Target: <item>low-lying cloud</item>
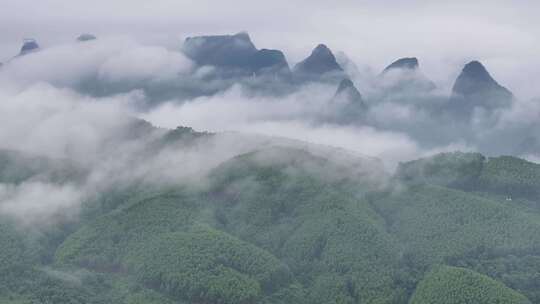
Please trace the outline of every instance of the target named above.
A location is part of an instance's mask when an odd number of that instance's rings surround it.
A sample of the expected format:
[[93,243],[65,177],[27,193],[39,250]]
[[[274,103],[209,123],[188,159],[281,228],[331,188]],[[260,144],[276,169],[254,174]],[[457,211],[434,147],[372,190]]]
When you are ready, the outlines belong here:
[[4,64],[0,78],[2,83],[18,87],[30,85],[41,82],[46,82],[59,87],[74,87],[90,81],[112,82],[114,84],[166,81],[186,73],[190,72],[193,67],[192,62],[181,53],[169,50],[162,46],[150,46],[139,43],[132,39],[124,37],[116,37],[114,38],[102,38],[95,40],[83,42],[74,41],[70,43],[49,47],[27,55],[14,58]]
[[60,185],[43,182],[24,182],[20,184],[10,184],[0,183],[0,214],[10,216],[15,218],[24,225],[45,224],[52,218],[57,216],[63,218],[75,216],[79,209],[82,197],[81,192],[78,188],[72,185]]
[[[81,202],[112,186],[137,180],[156,184],[177,183],[204,183],[205,175],[213,168],[234,156],[271,145],[309,146],[305,142],[350,150],[356,154],[381,158],[390,172],[398,163],[439,152],[458,150],[513,154],[521,139],[513,135],[531,135],[531,148],[522,154],[529,159],[539,159],[534,146],[537,137],[530,131],[539,124],[540,109],[538,101],[516,100],[511,108],[488,113],[474,112],[471,126],[455,125],[434,115],[432,110],[449,100],[442,91],[401,91],[381,97],[380,88],[368,80],[360,80],[369,109],[364,118],[347,125],[330,119],[336,109],[331,100],[336,90],[337,84],[305,84],[289,94],[256,94],[242,82],[230,86],[231,81],[205,78],[214,71],[211,67],[197,67],[180,52],[160,46],[140,44],[130,39],[100,39],[89,42],[74,42],[49,48],[12,60],[0,69],[0,149],[17,151],[34,156],[43,156],[79,167],[84,173],[82,180],[75,182],[40,180],[1,183],[0,213],[33,222],[52,217],[64,209],[76,211]],[[188,146],[170,146],[156,150],[150,150],[167,130],[158,128],[134,136],[133,117],[140,117],[159,127],[174,128],[181,125],[218,133]],[[152,103],[146,93],[148,89],[159,92],[171,87],[180,91],[203,85],[218,93],[189,98],[168,98],[166,102]],[[89,94],[83,89],[97,81],[109,85],[112,89],[101,94]]]

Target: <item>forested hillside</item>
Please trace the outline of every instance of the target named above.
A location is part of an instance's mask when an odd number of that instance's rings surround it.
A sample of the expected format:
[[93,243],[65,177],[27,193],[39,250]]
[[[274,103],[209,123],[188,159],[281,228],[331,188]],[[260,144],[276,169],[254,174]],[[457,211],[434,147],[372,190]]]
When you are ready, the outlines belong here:
[[[540,303],[540,220],[539,205],[540,165],[511,157],[488,158],[479,154],[451,153],[402,164],[394,176],[388,176],[377,161],[359,156],[335,157],[342,154],[321,153],[307,146],[297,147],[266,144],[259,149],[229,158],[214,168],[198,183],[186,182],[155,184],[142,179],[130,179],[128,184],[114,184],[84,201],[77,217],[62,218],[38,227],[25,226],[6,216],[0,218],[0,303],[123,303],[127,304],[164,303],[423,303]],[[15,184],[42,178],[60,184],[85,179],[87,172],[76,164],[59,166],[57,161],[7,151],[2,154],[0,174],[4,183]],[[153,142],[154,148],[141,153],[156,153],[170,145],[199,145],[213,135],[180,128]]]
[[412,304],[429,303],[514,303],[526,304],[530,303],[524,296],[510,289],[502,284],[487,277],[466,269],[445,266],[443,267],[438,267],[427,274],[423,280],[419,283],[410,303]]

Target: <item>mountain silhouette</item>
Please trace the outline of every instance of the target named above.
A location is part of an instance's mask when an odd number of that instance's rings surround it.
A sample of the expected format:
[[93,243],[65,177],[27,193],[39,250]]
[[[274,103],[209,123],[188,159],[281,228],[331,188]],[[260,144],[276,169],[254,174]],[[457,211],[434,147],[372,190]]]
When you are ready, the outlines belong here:
[[40,48],[36,40],[32,39],[25,39],[22,47],[19,53],[19,56],[22,56],[38,50]]
[[415,57],[407,57],[405,58],[401,58],[395,61],[388,66],[384,69],[383,73],[386,72],[390,71],[394,69],[402,69],[415,70],[419,68],[419,63],[417,58]]
[[420,68],[419,61],[416,57],[405,57],[394,61],[383,70],[376,79],[375,84],[379,91],[379,98],[395,97],[396,95],[405,96],[416,96],[419,94],[428,94],[436,88],[436,84],[424,75]]
[[[308,57],[296,65],[293,70],[293,74],[295,78],[301,81],[311,80],[312,81],[325,80],[325,78],[337,78],[339,82],[344,76],[344,70],[337,62],[336,58],[330,49],[325,44],[319,44],[311,53]],[[337,76],[339,77],[332,77]]]
[[452,90],[450,105],[453,110],[461,114],[471,115],[472,110],[476,107],[481,107],[487,110],[491,110],[503,107],[509,107],[513,98],[513,94],[506,88],[502,86],[492,77],[483,64],[478,61],[472,61],[465,65],[462,71],[456,80]]
[[330,103],[330,119],[331,119],[338,123],[353,123],[362,121],[365,118],[368,107],[360,93],[352,81],[348,78],[344,78],[339,84],[337,89]]
[[224,35],[208,36],[188,37],[185,41],[183,49],[185,54],[199,65],[203,66],[207,65],[225,69],[231,69],[245,75],[275,73],[286,74],[290,73],[289,67],[284,55],[281,51],[265,49],[258,50],[253,43],[248,33],[242,32],[234,35]]
[[77,37],[77,41],[82,42],[88,41],[95,40],[98,38],[92,34],[84,33]]

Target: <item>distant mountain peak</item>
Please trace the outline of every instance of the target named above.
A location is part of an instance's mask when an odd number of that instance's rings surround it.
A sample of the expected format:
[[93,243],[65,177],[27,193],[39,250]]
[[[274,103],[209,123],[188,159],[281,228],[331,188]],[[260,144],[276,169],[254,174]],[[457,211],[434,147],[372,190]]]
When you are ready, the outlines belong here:
[[249,65],[249,58],[258,51],[250,39],[248,32],[241,32],[233,35],[196,36],[186,38],[184,45],[184,53],[190,58],[201,65],[209,65],[221,67],[244,67]]
[[353,82],[348,78],[344,78],[340,83],[337,90],[336,94],[338,94],[344,91],[349,89],[353,89],[356,90],[356,88]]
[[91,34],[87,33],[84,33],[77,37],[77,41],[82,42],[94,40],[98,39],[97,38],[97,37]]
[[277,79],[282,76],[290,77],[290,68],[283,53],[279,50],[262,49],[258,50],[252,42],[248,32],[240,32],[232,35],[199,36],[186,38],[184,45],[184,53],[199,65],[207,65],[220,68],[220,72],[224,77],[249,76],[271,76]]
[[234,37],[247,41],[251,42],[251,39],[249,33],[246,31],[242,31],[240,32],[239,32],[233,35]]
[[507,95],[512,95],[512,93],[502,86],[492,77],[483,64],[475,60],[466,64],[457,78],[452,90],[454,94],[459,94],[465,96],[492,90],[498,91]]
[[36,40],[34,39],[25,39],[22,46],[19,54],[20,56],[25,55],[29,53],[33,52],[39,49],[40,48]]
[[492,77],[484,66],[483,64],[478,61],[474,60],[466,64],[463,69],[461,73],[461,75],[469,77],[472,79],[479,81],[493,82],[496,83],[496,82]]
[[214,47],[216,46],[223,47],[240,49],[244,49],[252,51],[256,51],[256,48],[252,41],[248,32],[243,31],[232,35],[211,35],[199,36],[187,37],[184,43],[191,47],[195,46],[204,47]]
[[492,77],[483,64],[475,60],[466,64],[457,78],[452,89],[452,102],[451,106],[456,110],[469,113],[476,106],[480,106],[486,109],[490,109],[500,107],[506,107],[510,105],[513,95],[508,89],[502,86]]
[[377,79],[377,85],[381,88],[380,95],[384,98],[396,93],[401,94],[407,94],[411,93],[416,94],[420,92],[424,93],[428,93],[435,89],[436,87],[435,83],[425,76],[422,72],[419,65],[419,60],[415,57],[405,57],[396,60],[386,67],[379,75]]
[[332,57],[334,56],[331,50],[324,44],[319,44],[313,49],[312,54],[312,56],[321,56]]
[[352,81],[348,78],[343,78],[340,83],[331,101],[331,105],[336,112],[332,112],[335,116],[332,118],[342,123],[346,123],[357,122],[364,118],[367,111],[368,107],[364,101],[362,96]]
[[266,72],[290,74],[289,66],[283,53],[280,50],[262,49],[256,52],[253,56],[251,60],[251,68],[253,72],[257,74]]
[[404,57],[406,58],[401,58],[395,61],[388,66],[384,69],[383,73],[391,70],[398,69],[415,70],[419,68],[419,62],[417,58],[415,57]]
[[339,101],[343,103],[357,103],[363,106],[365,105],[362,96],[352,81],[348,78],[344,78],[339,84],[333,99],[335,101]]
[[341,72],[343,71],[342,67],[338,64],[336,59],[333,53],[327,46],[323,44],[318,44],[313,50],[309,56],[301,62],[295,66],[295,71],[297,74],[310,75],[319,75],[330,72]]

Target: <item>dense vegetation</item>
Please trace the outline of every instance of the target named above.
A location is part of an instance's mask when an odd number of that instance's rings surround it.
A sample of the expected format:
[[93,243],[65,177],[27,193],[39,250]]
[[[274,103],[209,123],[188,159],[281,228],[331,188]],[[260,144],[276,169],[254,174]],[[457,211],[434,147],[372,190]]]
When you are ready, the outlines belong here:
[[398,178],[409,183],[428,183],[475,192],[487,192],[504,196],[508,198],[523,198],[535,201],[540,200],[540,164],[533,163],[522,159],[511,156],[492,157],[487,158],[477,153],[467,153],[455,152],[453,153],[444,153],[428,158],[401,164],[397,174]]
[[419,284],[411,300],[411,304],[436,303],[446,304],[463,303],[491,304],[495,303],[516,304],[525,304],[530,303],[527,298],[496,281],[488,277],[467,269],[444,266],[428,273],[424,279]]
[[[83,203],[79,220],[58,223],[37,229],[22,228],[11,218],[0,216],[0,303],[123,303],[127,304],[180,303],[409,303],[540,303],[540,218],[539,207],[540,165],[511,157],[488,158],[476,153],[447,153],[401,165],[394,177],[386,180],[377,161],[355,157],[346,160],[302,149],[274,147],[237,156],[223,163],[210,173],[204,185],[176,184],[158,185],[136,180],[107,189]],[[44,178],[59,183],[85,175],[72,167],[59,166],[55,161],[44,159],[28,162],[14,152],[6,152],[0,162],[0,175],[3,183],[19,183],[29,179]],[[181,141],[192,143],[208,135],[181,128],[165,135],[165,145]]]
[[391,237],[385,230],[383,219],[374,212],[362,195],[368,188],[369,181],[359,180],[353,188],[331,169],[332,164],[304,151],[284,149],[270,149],[236,158],[217,169],[213,177],[215,182],[211,191],[216,206],[220,226],[225,230],[270,251],[287,263],[300,281],[306,286],[310,303],[326,303],[335,299],[349,303],[361,300],[391,302],[402,296],[402,290],[393,283],[394,272],[398,261],[397,249]]
[[446,259],[482,250],[488,251],[494,255],[502,255],[512,252],[538,252],[540,243],[540,216],[533,214],[525,213],[505,203],[471,195],[461,191],[429,185],[410,186],[405,190],[385,196],[381,199],[376,199],[377,208],[385,215],[391,231],[404,245],[404,255],[415,265],[426,267],[435,263],[442,263]]
[[142,282],[177,298],[186,298],[199,302],[240,303],[250,303],[259,298],[265,292],[270,293],[290,284],[291,275],[286,266],[281,264],[279,260],[263,250],[221,232],[206,228],[184,233],[180,232],[161,235],[129,253],[126,263]]

